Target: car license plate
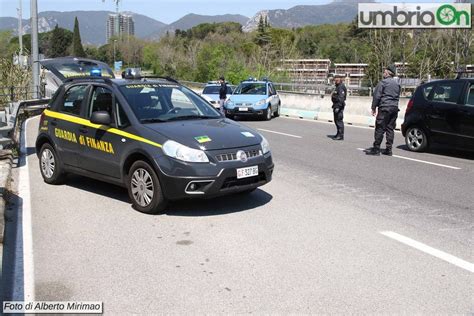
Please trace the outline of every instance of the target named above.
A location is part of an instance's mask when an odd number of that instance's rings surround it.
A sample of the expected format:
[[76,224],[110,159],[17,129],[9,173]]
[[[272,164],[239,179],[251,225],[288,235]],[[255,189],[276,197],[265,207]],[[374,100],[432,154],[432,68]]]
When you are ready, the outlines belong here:
[[246,107],[239,107],[239,111],[243,111],[244,112],[248,111],[248,108]]
[[258,166],[251,166],[253,167],[241,168],[237,169],[237,179],[247,178],[250,177],[257,176],[259,172],[258,171]]

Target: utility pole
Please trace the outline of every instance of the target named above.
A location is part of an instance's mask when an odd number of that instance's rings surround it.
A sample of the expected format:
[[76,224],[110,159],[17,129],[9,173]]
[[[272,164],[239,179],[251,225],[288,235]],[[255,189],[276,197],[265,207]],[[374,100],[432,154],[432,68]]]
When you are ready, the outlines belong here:
[[38,19],[37,0],[30,0],[31,16],[30,20],[31,24],[31,60],[32,74],[33,96],[35,99],[40,97],[39,92],[39,60],[38,37]]
[[18,17],[18,28],[19,44],[20,48],[19,57],[19,62],[20,66],[23,66],[22,60],[23,52],[23,40],[22,36],[23,31],[22,24],[22,0],[19,0]]

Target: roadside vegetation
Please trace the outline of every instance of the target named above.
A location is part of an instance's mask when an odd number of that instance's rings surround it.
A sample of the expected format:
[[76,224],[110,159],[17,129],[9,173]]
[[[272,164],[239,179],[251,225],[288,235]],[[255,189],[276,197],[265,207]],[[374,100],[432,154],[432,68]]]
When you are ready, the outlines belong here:
[[[278,70],[282,65],[281,59],[294,58],[328,58],[334,63],[369,63],[365,86],[374,86],[381,77],[381,67],[394,62],[408,62],[408,77],[421,79],[451,77],[457,69],[467,64],[474,64],[474,36],[472,30],[408,30],[404,29],[392,30],[359,30],[355,21],[345,24],[309,26],[290,30],[274,28],[261,18],[257,31],[244,33],[240,24],[231,22],[199,25],[188,30],[177,30],[173,33],[166,33],[157,41],[151,41],[130,37],[121,39],[111,39],[109,43],[99,47],[82,45],[75,33],[58,27],[49,32],[40,34],[40,52],[47,57],[54,57],[70,55],[83,56],[104,61],[112,66],[114,60],[122,60],[124,67],[141,67],[156,74],[167,75],[183,80],[204,82],[225,75],[227,80],[236,83],[250,76],[256,77],[269,76],[273,81],[289,82],[287,74]],[[3,62],[18,51],[18,37],[14,37],[8,32],[0,32],[0,57]],[[24,35],[25,51],[29,51],[30,40],[28,35]],[[116,45],[114,59],[114,40]],[[6,83],[2,77],[2,86]]]

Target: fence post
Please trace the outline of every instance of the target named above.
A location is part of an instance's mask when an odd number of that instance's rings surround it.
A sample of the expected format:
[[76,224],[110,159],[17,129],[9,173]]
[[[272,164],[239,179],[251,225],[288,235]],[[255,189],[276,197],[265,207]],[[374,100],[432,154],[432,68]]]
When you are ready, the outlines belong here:
[[12,85],[10,88],[10,101],[13,102],[14,102],[14,88]]

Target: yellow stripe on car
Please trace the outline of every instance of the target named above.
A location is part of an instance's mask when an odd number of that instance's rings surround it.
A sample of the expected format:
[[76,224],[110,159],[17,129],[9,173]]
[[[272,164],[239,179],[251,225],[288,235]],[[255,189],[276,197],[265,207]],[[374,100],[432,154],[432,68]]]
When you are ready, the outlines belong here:
[[92,128],[99,129],[124,137],[141,142],[157,147],[162,148],[162,145],[147,139],[118,129],[92,123],[88,120],[74,116],[62,113],[60,113],[46,109],[44,112],[45,115],[49,117],[58,119],[81,125],[87,126]]

